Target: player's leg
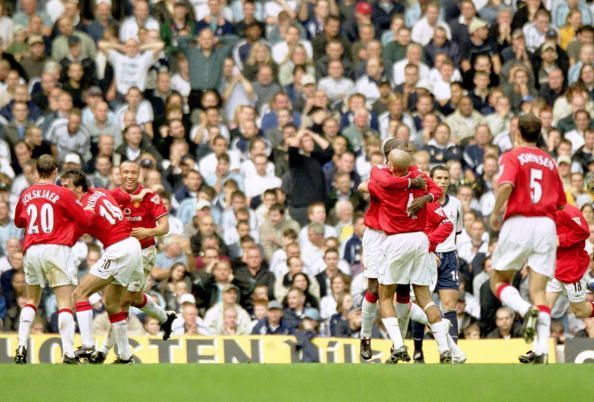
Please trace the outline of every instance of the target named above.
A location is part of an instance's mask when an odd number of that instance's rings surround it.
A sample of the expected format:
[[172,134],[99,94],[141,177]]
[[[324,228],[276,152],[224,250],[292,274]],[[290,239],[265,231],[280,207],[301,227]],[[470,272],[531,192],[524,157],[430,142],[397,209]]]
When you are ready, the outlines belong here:
[[131,277],[128,287],[128,292],[123,296],[124,304],[122,307],[124,311],[128,311],[129,306],[137,307],[149,316],[156,319],[160,322],[163,333],[163,340],[167,340],[171,334],[173,321],[178,317],[174,311],[166,311],[154,302],[150,296],[144,293],[147,280],[150,275],[152,269],[155,265],[155,252],[154,248],[142,250],[142,269],[135,270]]
[[429,322],[429,326],[437,343],[440,355],[440,363],[451,363],[451,352],[448,343],[449,322],[446,320],[442,320],[441,312],[432,300],[431,295],[429,291],[429,287],[424,285],[417,285],[413,284],[413,288],[417,302],[425,313]]
[[360,356],[365,360],[371,359],[372,355],[371,339],[373,323],[377,314],[378,288],[379,285],[378,280],[380,266],[384,265],[384,256],[382,250],[382,242],[386,239],[383,233],[366,228],[362,240],[363,252],[362,256],[364,268],[364,274],[367,279],[367,288],[362,303],[362,315],[360,337]]
[[594,303],[592,302],[583,301],[578,303],[570,303],[571,309],[577,318],[587,318],[594,317]]
[[563,283],[564,290],[568,297],[571,309],[577,318],[587,318],[594,317],[594,303],[587,300],[587,294],[588,284],[586,280],[583,278],[574,283]]
[[410,318],[410,284],[402,285],[398,284],[396,287],[396,301],[395,307],[401,333],[403,338],[407,338],[406,337],[408,330]]
[[394,308],[393,302],[396,286],[395,284],[390,284],[386,285],[380,284],[379,287],[380,314],[382,319],[382,322],[393,344],[391,358],[386,362],[394,364],[401,360],[406,361],[411,361],[406,347],[404,344],[396,316],[396,312]]
[[[535,356],[534,363],[546,363],[549,349],[551,318],[551,310],[547,303],[546,291],[550,278],[553,278],[556,265],[556,245],[557,241],[556,228],[554,223],[551,219],[545,218],[537,219],[537,224],[533,225],[533,233],[531,237],[532,252],[528,259],[527,263],[529,270],[529,290],[531,301],[536,307],[536,322],[535,329],[536,339],[533,349]],[[533,314],[528,313],[528,319],[525,318],[524,325],[528,330],[524,333],[529,335],[532,329]],[[580,294],[567,294],[571,301],[580,296]],[[582,297],[586,297],[584,292]]]
[[[106,311],[117,311],[123,304],[123,295],[120,287],[113,284],[108,284],[103,291],[103,303]],[[91,355],[89,361],[94,364],[102,364],[111,349],[115,344],[115,338],[111,324],[108,332],[103,341],[101,348]]]
[[22,309],[19,319],[18,338],[18,345],[15,357],[15,363],[20,364],[27,364],[27,347],[29,339],[31,327],[36,315],[38,305],[39,305],[43,289],[38,285],[27,285],[26,290],[27,300],[25,305]]
[[370,338],[371,334],[373,321],[375,318],[377,312],[378,290],[379,285],[377,278],[368,278],[367,283],[368,281],[367,289],[364,296],[362,304],[362,317],[361,334],[361,338]]
[[74,287],[73,285],[54,286],[53,291],[56,297],[58,310],[58,321],[59,331],[62,342],[63,356],[64,354],[63,363],[68,364],[78,364],[78,360],[75,355],[74,348],[74,341],[75,325],[74,316],[72,308],[72,295]]
[[529,291],[531,299],[536,306],[538,311],[536,330],[536,339],[533,350],[536,356],[543,356],[548,354],[550,334],[551,316],[551,308],[547,305],[546,290],[546,286],[549,279],[548,277],[537,272],[532,269],[529,269]]
[[510,285],[512,279],[516,272],[515,270],[501,271],[503,270],[495,270],[490,280],[491,290],[501,302],[511,308],[523,317],[523,336],[527,343],[532,342],[536,333],[536,326],[539,310],[521,297],[518,290],[514,287]]
[[458,324],[456,312],[456,306],[459,293],[458,268],[458,260],[454,251],[449,253],[443,253],[438,266],[438,276],[436,288],[438,291],[441,303],[441,307],[444,317],[450,321],[450,335],[456,343],[458,339]]
[[[564,291],[563,284],[554,278],[548,281],[546,289],[546,302],[548,307],[552,309],[560,294]],[[526,353],[519,356],[520,363],[529,364],[533,363],[536,359],[536,355],[534,351],[531,350]]]
[[92,294],[97,292],[105,287],[112,281],[111,277],[106,279],[96,276],[92,272],[84,277],[82,281],[74,290],[72,296],[74,303],[80,333],[82,340],[82,347],[77,352],[77,357],[87,357],[94,352],[95,346],[92,329],[93,312],[91,304],[89,302],[89,298]]
[[[128,323],[128,312],[123,310],[121,307],[121,303],[106,303],[106,308],[111,326],[111,330],[114,343],[117,345],[118,357],[115,363],[122,364],[132,364],[132,352],[129,344],[127,327]],[[112,287],[110,296],[116,301],[120,301],[126,289],[126,287],[114,285]]]

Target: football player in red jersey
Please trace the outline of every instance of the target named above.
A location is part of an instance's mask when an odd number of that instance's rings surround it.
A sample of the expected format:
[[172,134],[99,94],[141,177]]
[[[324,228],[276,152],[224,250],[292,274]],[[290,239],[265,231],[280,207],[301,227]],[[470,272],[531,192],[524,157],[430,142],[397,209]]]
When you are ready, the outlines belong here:
[[27,287],[27,301],[20,314],[19,339],[15,359],[16,364],[25,364],[27,360],[27,345],[31,328],[45,283],[52,288],[57,300],[59,329],[62,342],[64,364],[77,364],[73,344],[75,324],[72,308],[72,291],[77,282],[77,268],[70,259],[71,248],[78,239],[78,224],[88,226],[93,218],[93,212],[84,210],[70,191],[55,184],[58,173],[58,165],[51,155],[42,155],[37,162],[39,181],[22,192],[15,210],[15,226],[25,228],[24,251],[24,268]]
[[[382,230],[379,221],[379,200],[370,195],[368,208],[365,213],[364,222],[366,226],[362,241],[363,254],[364,274],[367,279],[367,288],[362,305],[362,316],[360,350],[360,354],[363,359],[368,360],[372,358],[371,337],[372,326],[377,310],[379,269],[384,263],[384,255],[382,244],[386,236]],[[426,184],[424,177],[418,177],[414,179],[404,178],[394,178],[400,185],[400,189],[413,188],[424,188]],[[386,160],[392,149],[407,149],[409,143],[391,138],[384,143],[383,149]],[[410,300],[409,293],[409,286],[403,286],[399,285],[397,290],[398,296],[402,294],[407,304]],[[367,188],[363,192],[368,193]],[[366,183],[363,187],[367,187]]]
[[[524,320],[523,332],[526,342],[536,341],[533,349],[535,356],[532,363],[546,363],[551,320],[550,309],[546,301],[546,287],[548,280],[554,276],[557,242],[555,219],[556,211],[566,204],[565,191],[555,163],[551,156],[537,147],[536,143],[541,134],[541,121],[530,113],[519,118],[519,134],[515,135],[515,148],[502,156],[500,161],[501,169],[495,203],[490,219],[490,225],[495,230],[501,229],[499,240],[493,255],[494,274],[491,278],[491,289],[502,302],[520,314]],[[529,291],[532,305],[521,297],[517,289],[509,285],[514,275],[525,266],[528,266],[529,278]],[[501,213],[504,209],[506,205],[502,224]]]
[[142,259],[140,242],[135,238],[131,236],[131,227],[114,199],[106,189],[89,189],[86,175],[79,169],[65,171],[61,178],[62,186],[68,188],[80,200],[84,207],[94,211],[94,218],[90,226],[80,228],[100,241],[104,248],[104,253],[78,286],[74,290],[73,294],[78,322],[83,344],[77,353],[78,358],[82,356],[80,350],[89,355],[88,350],[94,351],[94,343],[92,331],[92,308],[88,300],[89,296],[101,290],[110,284],[115,285],[115,298],[103,300],[109,317],[114,338],[118,348],[117,364],[132,364],[132,353],[128,344],[127,323],[128,313],[121,308],[121,297],[128,284],[135,279],[139,280],[143,277],[142,266]]
[[[416,189],[397,190],[393,187],[398,183],[391,179],[395,176],[406,176],[413,178],[424,174],[421,172],[408,170],[413,159],[407,152],[396,149],[390,152],[388,159],[389,169],[380,169],[372,171],[369,187],[370,194],[380,199],[380,225],[387,237],[382,244],[385,254],[385,265],[381,267],[379,284],[380,310],[383,323],[393,343],[392,353],[387,363],[395,364],[399,361],[410,361],[410,356],[403,342],[393,302],[397,284],[404,285],[412,284],[417,303],[425,311],[430,327],[438,346],[442,363],[451,363],[451,353],[448,341],[449,322],[442,320],[441,312],[432,301],[429,289],[435,264],[434,257],[429,254],[429,240],[425,233],[427,210],[424,206],[417,210],[415,200],[431,197],[426,190]],[[441,196],[441,190],[427,178],[428,186],[438,188],[437,199]]]
[[[142,277],[137,280],[132,280],[123,296],[122,305],[126,312],[132,306],[139,308],[146,314],[160,321],[164,340],[168,339],[171,333],[171,326],[177,315],[173,312],[167,312],[155,303],[150,296],[144,293],[146,282],[155,264],[156,252],[155,237],[165,235],[169,232],[168,211],[158,195],[152,192],[145,196],[141,202],[130,200],[130,195],[137,195],[143,190],[143,186],[139,183],[140,167],[135,161],[124,161],[119,168],[122,183],[121,187],[112,190],[111,194],[118,203],[126,219],[132,227],[132,236],[139,240],[142,248],[142,266],[144,273]],[[92,354],[88,360],[92,363],[103,363],[108,352],[115,343],[111,331],[101,349]],[[109,284],[104,293],[106,299],[116,299],[112,292],[116,292],[113,286]]]
[[[562,209],[557,212],[555,218],[558,242],[555,273],[554,278],[550,279],[547,285],[546,291],[547,305],[552,308],[560,294],[565,294],[568,298],[571,309],[577,318],[583,318],[594,317],[594,303],[587,301],[586,297],[588,285],[584,277],[590,263],[590,257],[585,249],[585,244],[590,235],[588,224],[582,213],[577,207],[568,204]],[[533,351],[519,357],[521,363],[531,363],[536,357]]]

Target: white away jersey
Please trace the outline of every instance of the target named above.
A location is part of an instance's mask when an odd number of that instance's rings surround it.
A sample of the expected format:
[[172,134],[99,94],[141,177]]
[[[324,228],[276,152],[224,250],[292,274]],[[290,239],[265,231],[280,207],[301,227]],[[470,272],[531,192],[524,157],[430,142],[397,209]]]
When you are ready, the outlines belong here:
[[454,226],[454,230],[447,239],[436,247],[436,252],[450,252],[456,250],[456,237],[463,231],[463,217],[461,203],[458,199],[447,194],[445,204],[440,206],[448,219]]

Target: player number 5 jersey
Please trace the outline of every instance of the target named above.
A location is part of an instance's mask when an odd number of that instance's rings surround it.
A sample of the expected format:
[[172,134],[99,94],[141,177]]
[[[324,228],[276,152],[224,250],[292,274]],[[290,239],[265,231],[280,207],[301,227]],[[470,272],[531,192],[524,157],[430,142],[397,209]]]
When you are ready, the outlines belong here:
[[563,185],[554,160],[546,153],[538,148],[528,147],[518,147],[503,155],[500,162],[501,170],[499,185],[509,183],[514,187],[509,199],[504,219],[517,215],[529,217],[536,217],[545,216],[554,220],[556,211],[562,206],[566,204],[566,199]]

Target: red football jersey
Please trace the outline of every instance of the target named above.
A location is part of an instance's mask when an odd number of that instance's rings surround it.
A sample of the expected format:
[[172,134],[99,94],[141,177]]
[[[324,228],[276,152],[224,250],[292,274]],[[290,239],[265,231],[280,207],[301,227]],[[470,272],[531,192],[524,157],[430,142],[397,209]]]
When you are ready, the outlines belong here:
[[86,208],[88,206],[94,209],[95,216],[90,226],[85,231],[99,240],[105,248],[128,238],[131,234],[131,227],[129,222],[124,217],[123,213],[114,197],[106,190],[100,189],[90,189],[83,197],[81,201]]
[[573,283],[578,281],[582,278],[589,266],[590,259],[585,247],[585,242],[590,236],[589,228],[585,218],[579,209],[574,206],[568,204],[561,210],[557,211],[555,219],[559,244],[557,250],[555,278],[564,283]]
[[[407,176],[401,177],[392,176],[392,184],[390,188],[394,190],[405,190],[409,188],[410,184],[410,179],[418,176],[419,173],[422,173],[426,180],[428,193],[433,195],[435,201],[440,198],[442,193],[441,189],[414,165],[409,167],[409,174],[414,172],[415,176],[411,177]],[[382,230],[379,220],[379,215],[380,203],[378,199],[371,194],[370,193],[369,206],[364,217],[364,225],[375,230]],[[381,165],[373,166],[371,170],[378,170],[390,172],[388,165]]]
[[[364,222],[365,226],[375,230],[382,231],[381,226],[379,222],[379,215],[380,203],[378,199],[371,194],[370,193],[369,206],[364,216]],[[395,188],[402,190],[409,188],[410,182],[410,178],[406,177],[395,177]],[[373,166],[371,170],[378,169],[389,169],[385,164],[380,166]]]
[[[427,191],[420,189],[401,189],[402,185],[401,181],[394,177],[390,169],[385,166],[381,166],[371,172],[369,187],[370,194],[380,200],[379,217],[379,221],[381,228],[387,235],[423,231],[425,227],[426,219],[426,208],[421,209],[415,216],[409,216],[407,212],[408,206],[412,203],[415,198],[425,195]],[[427,188],[438,189],[436,200],[441,194],[441,189],[421,172],[417,169],[409,169],[409,173],[402,177],[412,179],[420,175],[424,175],[427,181]]]
[[528,147],[518,147],[504,154],[500,159],[501,173],[499,181],[500,185],[506,183],[512,184],[514,188],[509,198],[504,218],[517,215],[532,217],[549,217],[555,220],[555,214],[558,209],[567,203],[563,186],[554,160],[546,153],[538,148]]
[[[158,195],[154,193],[147,194],[141,202],[131,202],[130,195],[120,188],[111,190],[111,194],[118,203],[130,225],[133,228],[147,228],[151,229],[157,227],[157,221],[162,217],[168,214],[167,209]],[[156,244],[154,237],[141,240],[140,242],[143,249],[152,246]],[[144,188],[139,184],[137,188],[131,195],[137,194]]]
[[70,190],[53,184],[34,184],[22,192],[15,210],[15,225],[20,228],[25,228],[24,250],[26,251],[30,246],[40,244],[47,244],[73,246],[79,237],[78,225],[89,226],[93,218],[93,212],[85,211]]
[[426,205],[427,213],[427,218],[424,232],[428,237],[430,245],[429,251],[434,252],[437,246],[446,240],[454,230],[454,225],[447,217],[445,213],[442,209],[439,201],[435,201]]

